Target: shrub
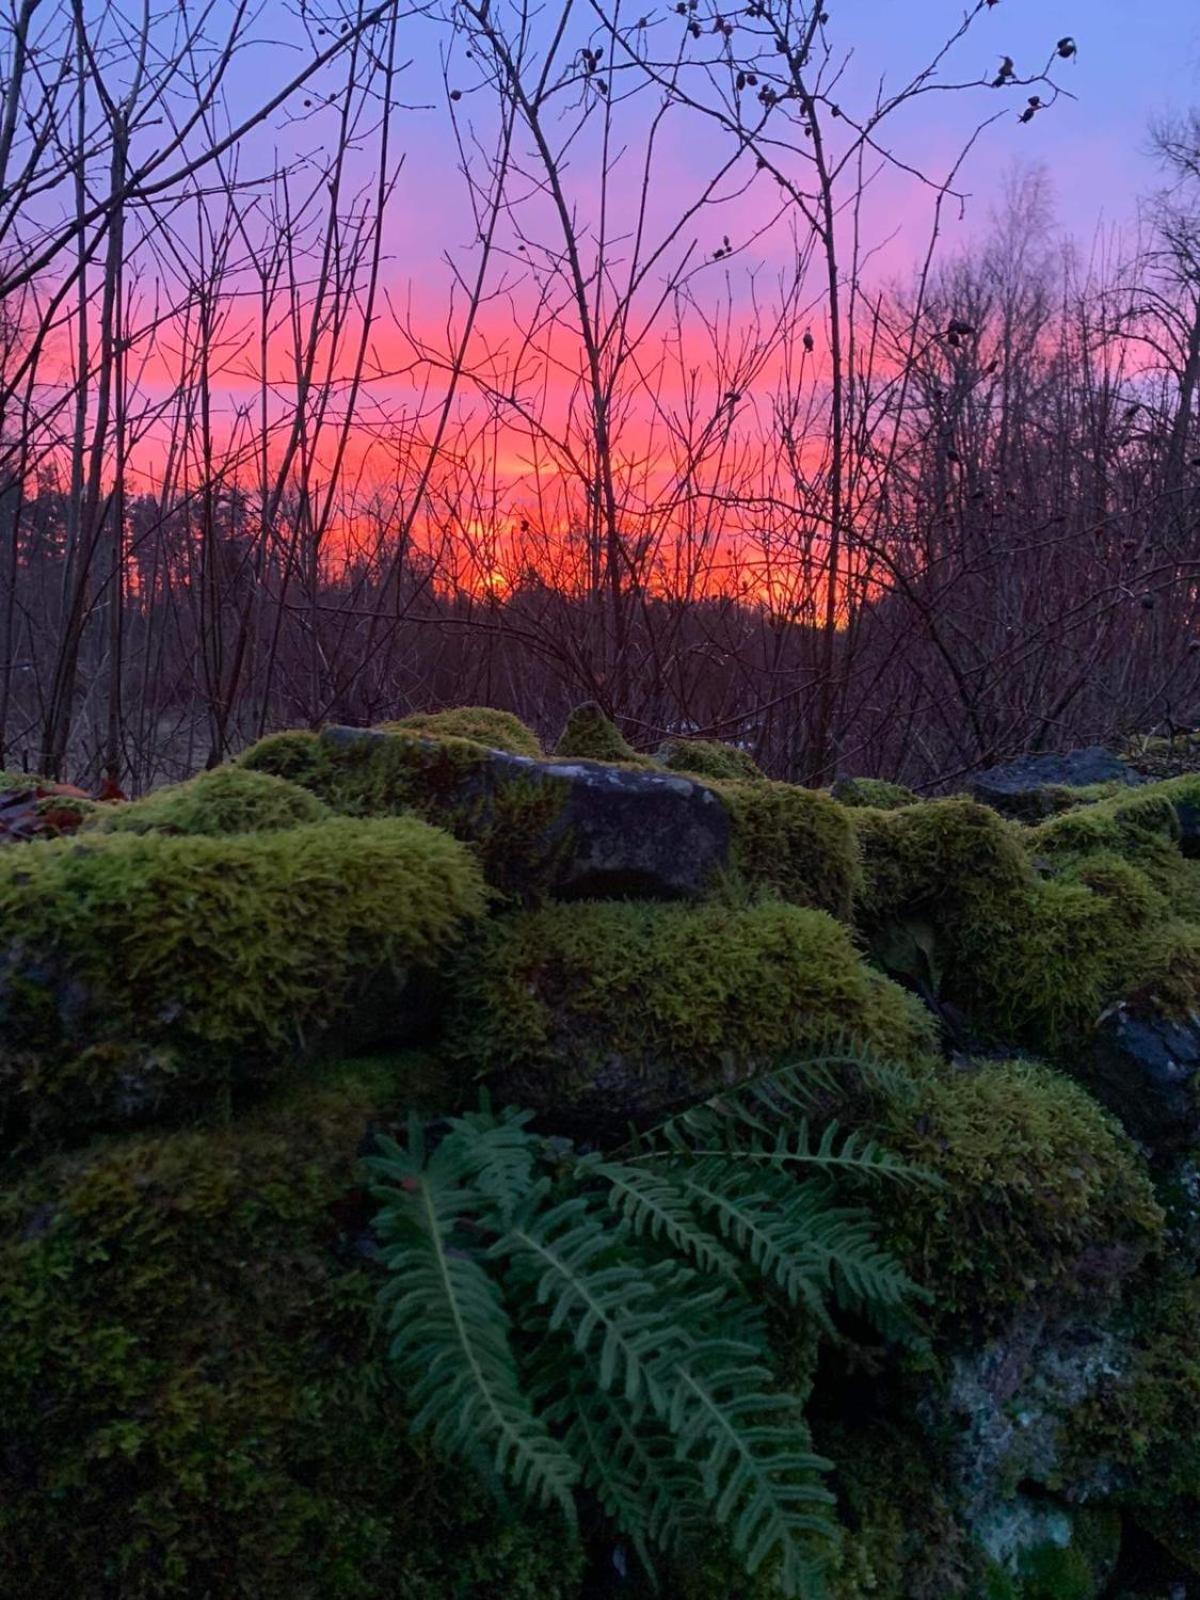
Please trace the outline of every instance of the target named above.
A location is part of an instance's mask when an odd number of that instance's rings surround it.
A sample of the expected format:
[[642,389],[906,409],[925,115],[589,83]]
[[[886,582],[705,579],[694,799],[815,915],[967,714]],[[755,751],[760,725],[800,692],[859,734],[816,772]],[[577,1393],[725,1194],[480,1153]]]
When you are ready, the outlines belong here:
[[617,727],[594,703],[588,702],[576,708],[569,716],[554,752],[556,757],[654,765],[649,757],[639,755],[628,743]]
[[1126,1258],[1115,1271],[1157,1244],[1164,1224],[1146,1168],[1120,1126],[1078,1084],[1046,1067],[1030,1061],[988,1061],[965,1069],[940,1069],[925,1081],[889,1136],[894,1147],[941,1178],[944,1187],[913,1190],[903,1213],[894,1213],[886,1235],[918,1280],[935,1291],[938,1316],[992,1324],[1032,1297],[1052,1293],[1061,1297],[1087,1284],[1087,1253],[1112,1261],[1114,1247],[1125,1247]]
[[459,707],[437,712],[414,713],[396,722],[380,725],[386,731],[410,731],[438,738],[449,737],[468,739],[488,747],[538,759],[543,753],[536,735],[514,714],[488,707]]
[[837,781],[831,789],[832,797],[841,804],[852,807],[868,807],[882,811],[892,811],[908,805],[919,803],[919,796],[913,791],[903,786],[883,780],[871,778],[844,778]]
[[847,931],[824,913],[771,902],[747,908],[594,902],[551,905],[493,920],[460,962],[461,971],[448,1019],[448,1049],[466,1067],[501,1076],[508,1096],[621,1127],[625,1119],[760,1071],[783,1052],[845,1034],[884,1057],[907,1060],[930,1046],[930,1023],[916,1001],[861,962]]
[[678,771],[709,779],[753,781],[762,779],[764,775],[752,758],[744,751],[733,745],[719,741],[675,738],[664,742],[657,751],[656,760],[669,770]]
[[568,1526],[576,1525],[575,1490],[588,1489],[649,1569],[657,1553],[701,1552],[720,1526],[749,1575],[769,1565],[779,1595],[815,1595],[836,1533],[820,1474],[829,1465],[811,1452],[801,1396],[780,1393],[772,1374],[765,1322],[755,1302],[766,1283],[800,1315],[831,1332],[835,1302],[892,1325],[913,1287],[874,1240],[870,1211],[841,1199],[835,1181],[915,1176],[875,1143],[829,1124],[818,1139],[809,1134],[802,1067],[712,1099],[612,1157],[583,1157],[564,1141],[533,1135],[528,1113],[483,1111],[450,1120],[431,1154],[431,1127],[413,1118],[406,1147],[389,1140],[369,1163],[383,1208],[376,1221],[391,1279],[384,1292],[392,1354],[419,1407],[417,1421],[445,1454],[494,1465],[527,1500],[559,1507]]
[[198,775],[186,782],[158,789],[139,801],[103,809],[92,826],[95,832],[163,833],[177,835],[214,835],[275,830],[321,821],[329,816],[329,809],[304,787],[268,773],[226,765]]
[[0,854],[0,917],[6,955],[0,982],[0,1041],[6,1049],[0,1104],[13,1136],[33,1122],[40,1132],[150,1113],[160,1103],[224,1094],[234,1083],[252,1081],[298,1055],[347,1014],[374,975],[427,963],[446,949],[484,904],[478,872],[461,845],[414,819],[367,822],[336,820],[287,831],[220,838],[114,834],[35,844]]
[[357,1152],[368,1124],[396,1102],[396,1071],[381,1063],[329,1069],[228,1128],[102,1141],[83,1155],[52,1158],[7,1185],[0,1206],[0,1405],[6,1441],[0,1456],[0,1563],[26,1600],[192,1600],[205,1595],[252,1600],[405,1600],[434,1595],[464,1600],[576,1600],[581,1562],[578,1547],[551,1518],[505,1519],[473,1484],[408,1442],[408,1408],[371,1337],[375,1279],[362,1248],[367,1215],[351,1189]]
[[842,920],[849,921],[861,880],[856,837],[851,814],[825,794],[786,783],[761,780],[750,783],[712,783],[729,812],[731,829],[731,866],[751,888],[770,890],[792,903],[823,909]]

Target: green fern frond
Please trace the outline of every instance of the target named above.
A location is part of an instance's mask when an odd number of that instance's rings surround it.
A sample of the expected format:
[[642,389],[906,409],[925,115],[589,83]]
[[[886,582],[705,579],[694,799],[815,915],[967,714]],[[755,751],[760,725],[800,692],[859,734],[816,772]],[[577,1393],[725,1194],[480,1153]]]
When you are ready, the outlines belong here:
[[697,1308],[720,1297],[720,1288],[698,1293],[691,1270],[669,1261],[646,1263],[632,1260],[619,1249],[628,1231],[626,1224],[608,1226],[592,1195],[576,1196],[539,1211],[546,1192],[538,1190],[516,1217],[507,1233],[491,1247],[490,1256],[509,1261],[513,1290],[531,1295],[536,1304],[547,1308],[549,1331],[568,1330],[579,1354],[597,1350],[596,1381],[604,1391],[620,1386],[626,1402],[657,1401],[656,1369],[670,1352],[685,1349],[690,1339],[679,1313],[683,1301]]
[[668,1171],[611,1161],[596,1163],[590,1170],[608,1185],[607,1204],[613,1214],[626,1220],[635,1236],[667,1241],[681,1257],[691,1260],[699,1270],[735,1283],[737,1270],[735,1261],[697,1217],[685,1187]]
[[810,1449],[807,1426],[795,1399],[768,1391],[771,1375],[752,1348],[729,1341],[721,1346],[700,1347],[678,1372],[668,1420],[683,1459],[695,1462],[717,1521],[730,1528],[734,1549],[751,1575],[770,1559],[777,1559],[779,1588],[785,1596],[813,1596],[823,1592],[822,1571],[828,1560],[835,1526],[831,1512],[836,1500],[819,1480],[833,1465]]
[[428,1433],[447,1454],[472,1457],[486,1450],[496,1470],[535,1501],[557,1504],[571,1523],[576,1519],[573,1490],[580,1474],[577,1463],[534,1411],[522,1386],[508,1335],[510,1323],[496,1282],[457,1237],[459,1218],[479,1207],[479,1195],[461,1184],[462,1150],[442,1144],[426,1162],[415,1123],[408,1151],[391,1141],[383,1142],[383,1154],[369,1162],[386,1207],[376,1219],[390,1281],[383,1292],[391,1357],[411,1386],[414,1431]]
[[545,1142],[525,1130],[534,1113],[510,1108],[494,1114],[485,1101],[479,1110],[448,1119],[448,1131],[439,1148],[448,1162],[457,1162],[463,1179],[491,1203],[501,1221],[509,1218],[528,1196],[535,1182],[535,1164]]
[[578,1366],[571,1371],[561,1396],[546,1410],[547,1420],[561,1428],[564,1443],[581,1465],[583,1484],[593,1493],[618,1530],[631,1542],[649,1576],[654,1577],[654,1553],[672,1554],[701,1544],[712,1523],[699,1474],[692,1464],[680,1458],[673,1435],[651,1413],[631,1411],[615,1396],[595,1386]]

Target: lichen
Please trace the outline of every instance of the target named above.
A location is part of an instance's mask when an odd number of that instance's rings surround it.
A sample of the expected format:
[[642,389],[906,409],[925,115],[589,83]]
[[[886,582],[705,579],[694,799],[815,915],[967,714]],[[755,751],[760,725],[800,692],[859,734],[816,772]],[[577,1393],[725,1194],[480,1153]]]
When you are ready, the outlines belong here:
[[448,1021],[448,1051],[465,1068],[502,1077],[531,1104],[567,1106],[613,1077],[617,1062],[626,1078],[648,1082],[663,1101],[763,1070],[788,1050],[844,1033],[892,1060],[910,1060],[930,1047],[930,1027],[910,997],[862,964],[847,931],[824,913],[771,902],[744,908],[710,905],[582,902],[547,906],[493,920],[464,954]]
[[1089,1255],[1096,1274],[1107,1258],[1127,1268],[1159,1244],[1164,1220],[1143,1161],[1119,1126],[1079,1084],[1039,1063],[1013,1059],[933,1072],[897,1118],[890,1141],[941,1179],[940,1187],[918,1187],[891,1216],[890,1238],[917,1277],[935,1292],[935,1317],[942,1326],[985,1328],[1036,1296],[1067,1297],[1085,1287]]
[[324,820],[331,814],[328,807],[304,787],[272,774],[235,766],[221,766],[182,783],[162,788],[137,801],[101,809],[91,826],[97,832],[162,833],[176,835],[215,835],[276,830]]
[[119,833],[32,844],[0,854],[0,923],[8,932],[0,980],[0,1130],[10,1141],[33,1133],[48,1137],[116,1116],[122,1102],[137,1116],[196,1096],[209,1099],[281,1069],[346,1015],[373,976],[435,961],[485,905],[479,873],[466,851],[448,836],[414,819],[332,821],[273,833],[182,837]]
[[748,753],[734,745],[715,740],[672,738],[661,744],[655,758],[669,770],[682,772],[708,779],[743,781],[760,781],[766,776]]
[[469,739],[486,747],[535,758],[541,758],[542,750],[536,734],[512,713],[488,707],[466,706],[434,712],[414,713],[395,722],[379,725],[384,731],[419,732],[438,738],[452,737]]
[[305,1080],[234,1126],[102,1141],[81,1155],[49,1160],[6,1182],[0,1205],[0,1403],[6,1442],[0,1457],[0,1570],[18,1576],[21,1599],[193,1600],[202,1595],[267,1600],[394,1600],[453,1595],[459,1600],[576,1600],[581,1552],[559,1519],[531,1513],[518,1523],[499,1513],[473,1478],[447,1470],[410,1434],[404,1396],[392,1381],[372,1322],[375,1294],[365,1208],[354,1186],[355,1160],[368,1127],[404,1098],[404,1062],[341,1066]]

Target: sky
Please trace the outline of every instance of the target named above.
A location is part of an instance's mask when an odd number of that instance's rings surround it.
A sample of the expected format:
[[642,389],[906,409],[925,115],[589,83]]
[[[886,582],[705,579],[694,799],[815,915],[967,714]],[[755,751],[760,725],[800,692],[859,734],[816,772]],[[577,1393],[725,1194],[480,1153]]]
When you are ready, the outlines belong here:
[[[1158,182],[1148,134],[1152,118],[1200,104],[1200,0],[994,0],[943,64],[935,82],[971,85],[956,93],[926,92],[888,123],[888,148],[908,166],[940,179],[981,120],[995,115],[956,181],[964,199],[944,211],[942,247],[951,252],[984,230],[1006,178],[1019,168],[1041,166],[1050,174],[1059,225],[1086,246],[1099,230],[1132,229],[1139,198]],[[413,14],[401,27],[399,47],[405,60],[388,174],[397,184],[384,227],[386,310],[379,308],[371,337],[379,383],[391,408],[421,404],[418,379],[411,398],[399,373],[412,352],[398,326],[411,307],[412,325],[429,345],[453,348],[450,259],[468,274],[478,246],[461,169],[464,146],[481,162],[496,137],[495,99],[442,21]],[[789,218],[761,231],[780,203],[778,181],[748,154],[713,206],[695,214],[662,262],[661,283],[680,250],[691,249],[701,265],[686,360],[706,360],[707,329],[723,299],[737,316],[746,313],[754,286],[785,276],[795,255]],[[923,67],[963,19],[963,0],[829,0],[831,57],[839,102],[857,114]],[[562,249],[554,217],[535,201],[518,208],[528,247],[509,216],[498,233],[505,250],[488,284],[492,296],[480,318],[474,354],[520,343],[516,330],[536,288],[535,257],[548,261]],[[730,151],[730,132],[676,102],[659,129],[646,234],[669,228]],[[932,192],[916,179],[886,167],[871,186],[862,224],[875,276],[904,283],[926,246]],[[234,74],[232,99],[252,103],[270,76],[288,76],[313,51],[312,6],[347,0],[265,0],[258,14],[260,42]],[[630,231],[642,166],[645,133],[664,97],[653,89],[624,106],[616,79],[611,97],[625,153],[611,182],[610,243]],[[331,65],[313,86],[314,120],[278,114],[248,139],[237,157],[241,174],[270,170],[278,152],[319,151],[334,111],[319,109],[339,70]],[[602,119],[593,115],[571,152],[564,176],[569,205],[594,242]],[[579,347],[569,331],[545,333],[530,381],[557,408],[567,407],[580,371]],[[217,409],[232,417],[257,385],[248,331],[232,323]],[[615,0],[624,18],[645,15],[648,50],[657,59],[668,58],[687,29],[672,0]],[[1059,98],[1025,125],[1017,119],[1030,88],[985,86],[1007,55],[1019,78],[1036,76],[1052,60]],[[552,475],[531,461],[520,429],[477,451],[506,478],[519,477],[518,458],[541,489]],[[573,0],[565,59],[581,44],[606,42],[587,0]],[[819,379],[822,354],[818,273],[811,315],[818,339],[812,377]],[[551,0],[534,22],[534,38],[554,27],[560,0]],[[722,45],[706,27],[692,54],[714,60]],[[1055,41],[1069,34],[1078,46],[1070,61],[1054,58]],[[564,127],[570,127],[577,84],[563,92]],[[517,160],[531,170],[529,137],[517,136]],[[518,0],[492,0],[511,20]],[[376,391],[369,384],[359,404],[365,415]],[[733,243],[727,259],[713,260],[725,238]],[[285,380],[279,389],[281,415],[290,404]],[[697,0],[705,20],[715,0]],[[741,0],[727,15],[743,18]],[[308,31],[298,20],[307,5]]]

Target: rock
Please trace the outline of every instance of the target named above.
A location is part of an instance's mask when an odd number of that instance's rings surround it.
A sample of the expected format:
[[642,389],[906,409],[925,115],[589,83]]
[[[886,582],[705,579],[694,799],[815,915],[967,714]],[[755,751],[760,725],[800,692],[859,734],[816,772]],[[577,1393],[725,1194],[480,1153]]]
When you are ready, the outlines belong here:
[[[623,896],[666,900],[700,897],[729,863],[731,828],[727,809],[713,789],[682,775],[578,760],[540,761],[500,750],[483,750],[451,770],[442,759],[444,752],[436,741],[415,738],[403,742],[414,750],[414,762],[440,763],[438,798],[420,806],[423,814],[469,839],[479,838],[496,824],[501,828],[500,841],[512,869],[507,887],[522,891],[526,875],[541,877],[540,888],[560,899]],[[321,733],[321,743],[336,753],[358,755],[369,761],[373,748],[385,752],[396,736],[377,731],[332,726]],[[528,825],[513,826],[516,808],[524,810]],[[414,795],[421,786],[414,776]]]
[[[1095,1302],[1086,1308],[1059,1319],[1033,1309],[1020,1313],[1003,1333],[984,1344],[960,1351],[950,1362],[944,1391],[932,1391],[920,1410],[930,1432],[953,1440],[949,1455],[952,1478],[966,1521],[974,1527],[994,1526],[998,1540],[1014,1485],[1023,1483],[1044,1492],[1062,1491],[1068,1499],[1090,1499],[1111,1491],[1115,1468],[1100,1459],[1089,1463],[1086,1481],[1076,1476],[1064,1484],[1063,1429],[1078,1406],[1124,1372],[1128,1359],[1120,1334],[1108,1325]],[[999,1550],[991,1550],[994,1559],[1003,1560]]]
[[1041,819],[1062,809],[1062,799],[1054,791],[1110,783],[1133,786],[1145,781],[1124,760],[1102,747],[1094,746],[1064,754],[1043,754],[1024,757],[982,772],[972,782],[971,793],[976,800],[1006,815],[1028,821]]
[[1106,1010],[1098,1024],[1088,1085],[1153,1156],[1161,1157],[1185,1151],[1200,1143],[1200,1095],[1196,1079],[1200,1069],[1200,1015],[1179,1020],[1119,1003]]

